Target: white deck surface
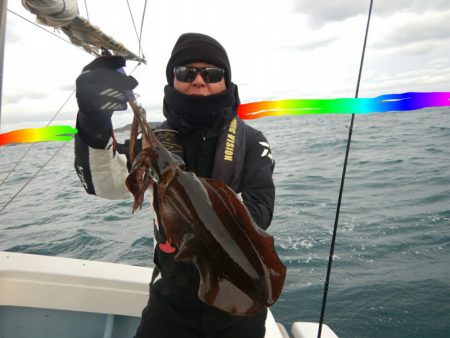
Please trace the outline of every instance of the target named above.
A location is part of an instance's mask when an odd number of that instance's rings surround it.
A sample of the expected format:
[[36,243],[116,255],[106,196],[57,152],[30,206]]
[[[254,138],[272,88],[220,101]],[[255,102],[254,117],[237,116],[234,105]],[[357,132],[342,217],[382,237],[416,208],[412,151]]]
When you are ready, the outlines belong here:
[[[148,300],[148,284],[151,277],[152,269],[148,268],[125,265],[67,258],[5,252],[0,251],[0,307],[12,306],[99,313],[140,317],[143,308]],[[270,311],[269,310],[266,322],[266,338],[283,338],[281,333]]]

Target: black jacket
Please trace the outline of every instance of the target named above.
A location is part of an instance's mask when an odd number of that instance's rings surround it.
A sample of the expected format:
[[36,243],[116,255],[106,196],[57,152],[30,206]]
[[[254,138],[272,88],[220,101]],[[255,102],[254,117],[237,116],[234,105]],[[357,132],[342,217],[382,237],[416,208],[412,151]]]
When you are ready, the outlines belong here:
[[[198,176],[222,179],[240,195],[257,225],[266,230],[272,219],[274,205],[275,191],[272,176],[274,163],[267,140],[261,132],[247,125],[236,117],[238,129],[232,144],[230,144],[230,127],[219,132],[196,130],[188,132],[181,132],[173,129],[166,122],[156,129],[155,133],[159,139],[167,148],[183,158],[186,165],[186,170],[195,172]],[[128,152],[128,144],[118,144],[115,140],[113,134],[104,149],[97,149],[88,144],[90,138],[84,137],[85,133],[82,124],[78,123],[77,127],[80,131],[75,138],[75,168],[86,191],[91,194],[110,199],[117,199],[131,197],[125,186],[124,182],[130,167]],[[166,282],[159,284],[160,292],[167,293],[174,287],[183,289],[182,294],[188,297],[185,302],[195,299],[199,280],[197,271],[192,266],[173,260],[176,252],[170,253],[160,249],[165,240],[164,236],[155,225],[155,247],[154,260]],[[233,152],[232,161],[228,161],[231,149]]]
[[[267,140],[261,132],[247,125],[236,118],[220,132],[211,132],[199,130],[184,133],[173,129],[166,122],[154,131],[158,138],[167,148],[183,158],[186,164],[186,170],[195,172],[198,176],[222,179],[226,183],[241,197],[257,225],[264,229],[268,227],[272,219],[275,195],[275,190],[272,177],[274,163]],[[130,167],[127,144],[118,144],[112,136],[104,149],[94,148],[89,137],[82,137],[87,134],[82,123],[77,123],[79,131],[75,138],[75,168],[84,187],[88,193],[110,199],[117,199],[131,197],[124,184]],[[155,244],[154,261],[163,277],[151,285],[151,290],[164,297],[186,311],[204,308],[197,296],[199,281],[199,274],[194,266],[173,260],[176,253],[164,250],[165,237],[155,224]],[[209,311],[216,311],[208,306]]]
[[[83,125],[77,124],[79,131],[75,138],[75,169],[87,193],[110,199],[122,199],[132,196],[127,190],[124,181],[131,166],[128,154],[128,141],[123,144],[117,144],[113,134],[104,149],[93,147],[83,134]],[[245,131],[245,138],[243,154],[236,162],[241,166],[239,184],[234,186],[227,182],[236,192],[241,194],[244,202],[257,224],[264,229],[268,227],[272,219],[274,204],[275,190],[272,177],[274,163],[267,140],[261,132],[247,125],[243,121],[239,121]],[[176,133],[176,145],[171,149],[183,158],[186,164],[186,170],[195,172],[200,177],[214,177],[214,166],[219,135],[198,130],[188,133],[181,133],[170,128],[167,124],[163,123],[155,132],[160,139],[168,129]],[[162,143],[169,146],[167,141]]]

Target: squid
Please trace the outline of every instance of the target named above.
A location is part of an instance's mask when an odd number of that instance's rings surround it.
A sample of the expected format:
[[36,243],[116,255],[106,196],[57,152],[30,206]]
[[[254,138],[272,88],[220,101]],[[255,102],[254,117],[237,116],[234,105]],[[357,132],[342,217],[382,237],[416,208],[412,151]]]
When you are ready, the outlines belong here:
[[[169,151],[160,143],[147,122],[143,108],[131,103],[134,114],[131,132],[130,151],[133,164],[126,181],[127,187],[134,196],[133,211],[142,206],[146,189],[153,189],[155,211],[168,239],[176,249],[174,260],[194,265],[198,270],[200,277],[198,296],[201,301],[233,315],[252,315],[267,306],[273,305],[281,294],[286,274],[286,269],[275,251],[274,238],[256,225],[246,207],[233,190],[221,181],[213,179],[197,177],[194,173],[185,171],[184,163],[182,159]],[[139,129],[142,133],[143,149],[136,157],[134,151]]]

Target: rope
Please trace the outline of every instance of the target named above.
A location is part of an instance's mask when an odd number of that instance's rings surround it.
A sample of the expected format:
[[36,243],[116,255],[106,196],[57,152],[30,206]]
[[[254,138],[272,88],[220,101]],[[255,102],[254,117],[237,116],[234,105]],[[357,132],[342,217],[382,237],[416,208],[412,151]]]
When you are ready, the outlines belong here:
[[[337,206],[330,251],[329,255],[327,271],[324,289],[322,305],[318,333],[318,338],[322,337],[321,336],[325,310],[328,291],[335,244],[338,224],[345,180],[346,172],[351,141],[353,127],[355,114],[352,114],[347,143],[345,156],[342,175]],[[361,57],[359,70],[356,90],[355,93],[355,98],[358,98],[361,77],[363,66],[366,47],[371,15],[373,3],[373,0],[370,0],[370,4],[366,28],[364,42]]]

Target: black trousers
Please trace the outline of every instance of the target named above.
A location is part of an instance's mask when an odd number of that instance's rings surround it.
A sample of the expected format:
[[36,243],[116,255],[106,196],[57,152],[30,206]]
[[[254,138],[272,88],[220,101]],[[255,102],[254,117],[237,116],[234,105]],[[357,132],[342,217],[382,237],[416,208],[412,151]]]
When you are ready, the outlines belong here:
[[143,311],[140,325],[137,330],[135,338],[263,338],[265,334],[265,322],[267,314],[267,308],[252,316],[234,316],[203,303],[198,298],[196,288],[192,289],[192,285],[186,285],[182,286],[168,278],[163,278],[150,285],[150,296],[148,304]]

